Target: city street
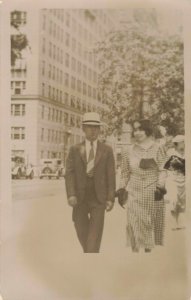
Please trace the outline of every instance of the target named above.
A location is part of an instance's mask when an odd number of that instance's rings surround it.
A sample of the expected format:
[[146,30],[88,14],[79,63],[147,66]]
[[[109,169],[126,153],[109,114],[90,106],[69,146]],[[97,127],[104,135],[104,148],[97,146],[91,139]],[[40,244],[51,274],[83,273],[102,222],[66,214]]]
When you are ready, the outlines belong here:
[[184,300],[189,299],[186,250],[185,235],[187,230],[172,231],[172,219],[169,212],[169,205],[167,202],[165,247],[156,247],[151,254],[142,252],[133,254],[125,244],[125,235],[126,213],[116,202],[113,211],[106,214],[105,225],[101,249],[101,253],[97,255],[83,254],[77,239],[71,219],[71,209],[67,204],[65,190],[64,179],[56,180],[35,179],[31,180],[12,180],[12,224],[13,230],[11,238],[2,247],[2,267],[1,290],[4,300],[42,300],[87,299],[111,300],[115,299],[136,300]]

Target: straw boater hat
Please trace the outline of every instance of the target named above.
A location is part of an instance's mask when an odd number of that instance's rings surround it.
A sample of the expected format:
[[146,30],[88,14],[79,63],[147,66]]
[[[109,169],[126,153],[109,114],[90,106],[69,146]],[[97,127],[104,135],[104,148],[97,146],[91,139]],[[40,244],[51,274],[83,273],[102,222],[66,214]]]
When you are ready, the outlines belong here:
[[184,142],[184,135],[178,135],[174,137],[172,141],[173,143],[177,143]]
[[89,112],[84,114],[82,124],[85,125],[100,126],[103,124],[101,123],[99,114],[95,112]]

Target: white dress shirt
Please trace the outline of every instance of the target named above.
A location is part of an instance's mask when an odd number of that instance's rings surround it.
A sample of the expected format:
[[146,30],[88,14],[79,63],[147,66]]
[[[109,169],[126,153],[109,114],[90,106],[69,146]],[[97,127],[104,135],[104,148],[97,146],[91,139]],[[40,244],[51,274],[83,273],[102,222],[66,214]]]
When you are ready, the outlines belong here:
[[[86,139],[85,142],[86,156],[88,162],[88,160],[91,147],[91,142],[90,141]],[[95,158],[95,157],[97,149],[97,140],[93,141],[94,156],[94,160]]]

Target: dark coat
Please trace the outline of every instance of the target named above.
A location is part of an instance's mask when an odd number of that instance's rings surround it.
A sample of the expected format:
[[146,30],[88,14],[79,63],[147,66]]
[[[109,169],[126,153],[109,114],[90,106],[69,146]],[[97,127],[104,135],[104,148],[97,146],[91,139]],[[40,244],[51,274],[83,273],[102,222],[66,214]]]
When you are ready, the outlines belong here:
[[[111,147],[98,141],[94,167],[94,181],[96,194],[98,202],[103,203],[107,201],[114,201],[115,193],[115,165],[113,152]],[[87,161],[86,157],[85,142],[81,143],[71,147],[67,158],[66,165],[65,181],[66,187],[67,197],[73,196],[77,197],[79,203],[83,201],[84,199],[87,178],[86,171]]]

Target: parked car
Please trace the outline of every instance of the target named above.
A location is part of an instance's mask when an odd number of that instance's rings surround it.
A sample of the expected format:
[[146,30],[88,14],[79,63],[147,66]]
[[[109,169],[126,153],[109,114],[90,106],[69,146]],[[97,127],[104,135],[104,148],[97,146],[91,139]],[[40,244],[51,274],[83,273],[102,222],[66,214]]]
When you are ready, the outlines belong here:
[[30,164],[25,164],[25,159],[22,157],[16,156],[11,158],[11,169],[12,179],[19,179],[23,178],[28,179],[33,179],[34,177],[34,173],[33,166]]
[[58,179],[63,176],[64,178],[65,174],[65,170],[61,159],[57,159],[56,158],[52,159],[41,159],[40,175],[39,176],[40,179],[45,178],[43,177],[50,179],[54,178]]

